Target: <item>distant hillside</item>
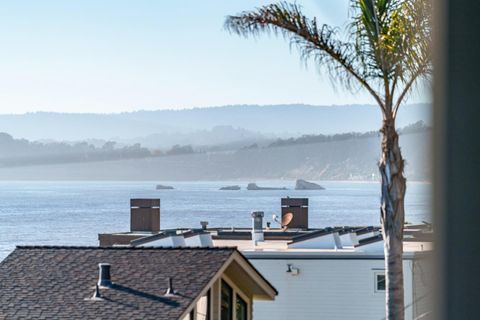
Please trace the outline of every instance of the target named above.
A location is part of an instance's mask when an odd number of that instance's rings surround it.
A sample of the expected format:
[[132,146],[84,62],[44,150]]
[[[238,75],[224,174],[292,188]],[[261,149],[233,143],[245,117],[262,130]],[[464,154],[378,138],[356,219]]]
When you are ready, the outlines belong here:
[[221,146],[231,149],[262,141],[271,140],[268,135],[263,134],[241,128],[236,128],[232,126],[215,126],[210,129],[201,129],[191,132],[186,133],[182,132],[178,132],[172,133],[168,132],[151,134],[151,135],[129,139],[117,139],[120,143],[132,144],[139,143],[143,146],[155,149],[163,149],[171,147],[173,145],[192,145],[198,147],[204,147],[204,149],[225,149]]
[[[288,146],[290,145],[307,144],[327,142],[332,142],[348,140],[365,139],[365,138],[378,137],[380,134],[378,130],[362,133],[354,132],[337,134],[327,135],[322,134],[316,135],[311,134],[309,135],[303,135],[297,138],[282,139],[280,138],[268,145],[268,147]],[[420,120],[403,128],[398,129],[399,134],[422,133],[430,130],[431,129],[424,121]]]
[[[255,136],[243,135],[243,139],[223,144],[229,138],[233,139],[235,135],[228,135],[235,132],[247,133],[240,129],[235,130],[230,127],[220,128],[210,131],[210,142],[201,139],[179,140],[189,144],[177,144],[161,150],[156,148],[147,148],[138,143],[127,145],[119,145],[114,141],[90,140],[93,142],[82,141],[70,143],[51,141],[31,141],[24,139],[16,139],[6,133],[0,133],[0,167],[13,167],[35,165],[87,162],[171,156],[199,153],[207,153],[211,155],[227,151],[241,151],[262,148],[270,148],[308,144],[313,144],[370,138],[379,136],[378,130],[364,133],[349,133],[329,135],[304,135],[297,138],[270,140],[259,135],[255,140]],[[431,130],[422,120],[399,130],[400,133],[418,133]],[[202,145],[202,143],[209,143],[209,145]]]
[[108,141],[101,143],[89,143],[84,141],[72,143],[49,141],[31,141],[24,139],[15,139],[9,134],[0,132],[0,167],[14,167],[44,164],[50,164],[88,162],[127,159],[166,156],[170,156],[182,154],[189,154],[194,152],[193,147],[189,145],[175,145],[163,151],[157,150],[151,150],[142,146],[138,143],[129,145],[118,146],[114,141]]
[[[251,147],[229,152],[199,153],[125,160],[67,164],[0,168],[0,179],[49,180],[153,180],[157,181],[176,180],[226,180],[293,179],[300,178],[316,180],[367,180],[378,179],[378,170],[376,165],[380,154],[379,136],[371,136],[360,139],[355,139],[265,147]],[[425,130],[421,132],[411,133],[406,132],[399,138],[406,161],[406,177],[411,180],[428,180],[430,176],[430,130]]]
[[[232,136],[222,143],[237,141],[243,136],[248,138],[259,134],[280,137],[289,137],[307,134],[331,134],[349,132],[364,132],[378,130],[381,124],[381,119],[378,107],[371,105],[330,106],[290,105],[256,106],[251,105],[217,107],[176,110],[143,111],[114,114],[75,114],[38,112],[21,115],[0,115],[0,131],[8,133],[16,137],[32,140],[49,139],[60,141],[75,141],[89,139],[99,139],[130,143],[132,142],[151,145],[157,140],[159,145],[183,144],[178,140],[179,134],[184,134],[183,140],[195,139],[206,141],[213,135],[208,131],[215,127],[227,127],[238,128],[227,132]],[[422,120],[430,124],[430,106],[425,104],[404,106],[399,113],[398,126],[401,127]],[[212,133],[219,138],[223,135]]]

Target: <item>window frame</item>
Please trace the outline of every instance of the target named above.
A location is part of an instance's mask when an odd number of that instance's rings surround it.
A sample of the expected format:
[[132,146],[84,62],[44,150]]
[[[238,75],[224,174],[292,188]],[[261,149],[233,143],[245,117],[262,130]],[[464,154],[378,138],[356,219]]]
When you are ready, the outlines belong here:
[[[227,283],[233,290],[233,295],[232,300],[233,298],[232,316],[232,320],[237,320],[236,317],[236,300],[237,294],[245,303],[246,301],[247,311],[247,320],[252,320],[251,310],[252,306],[251,307],[252,302],[244,292],[237,286],[235,284],[228,276],[224,275],[222,275],[220,283],[220,290],[221,288],[221,282],[223,281]],[[219,303],[221,303],[221,292],[220,291],[219,298],[220,299]],[[221,304],[219,305],[221,308]]]
[[230,307],[230,320],[235,320],[234,304],[235,302],[235,291],[232,285],[223,278],[221,278],[220,285],[220,292],[219,297],[220,301],[219,308],[219,316],[220,320],[222,320],[222,315],[223,287],[225,284],[230,290],[230,299],[229,303]]
[[[241,294],[237,294],[236,292],[235,297],[234,306],[235,320],[249,320],[249,305],[248,300],[244,299]],[[245,305],[246,319],[237,319],[237,306],[238,300],[241,300],[244,304]]]
[[[384,271],[377,271],[375,272],[374,273],[374,282],[373,280],[374,288],[374,293],[379,294],[385,294],[386,290],[386,276]],[[378,288],[378,282],[379,284],[378,278],[379,276],[383,276],[384,277],[385,285],[385,289],[382,289],[384,290]]]

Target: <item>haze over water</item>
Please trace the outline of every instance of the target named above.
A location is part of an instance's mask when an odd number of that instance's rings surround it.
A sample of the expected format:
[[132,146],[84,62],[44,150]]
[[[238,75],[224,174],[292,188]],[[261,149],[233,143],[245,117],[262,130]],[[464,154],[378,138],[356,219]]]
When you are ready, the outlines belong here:
[[[249,227],[251,223],[249,212],[256,210],[265,211],[265,221],[271,221],[272,214],[280,214],[280,197],[308,197],[310,201],[309,212],[309,227],[320,227],[346,225],[379,225],[379,205],[380,185],[375,182],[320,182],[327,190],[315,191],[278,190],[266,191],[249,191],[244,189],[248,181],[222,182],[162,182],[160,183],[175,186],[175,190],[155,190],[155,182],[0,182],[0,260],[4,259],[17,245],[98,245],[97,233],[129,231],[129,198],[161,198],[161,228],[193,227],[198,228],[202,220],[209,221],[209,227]],[[417,223],[430,220],[430,185],[422,183],[408,183],[406,200],[406,222]],[[293,188],[294,181],[255,181],[261,186],[272,186]],[[220,187],[235,184],[242,186],[241,191],[218,191]]]

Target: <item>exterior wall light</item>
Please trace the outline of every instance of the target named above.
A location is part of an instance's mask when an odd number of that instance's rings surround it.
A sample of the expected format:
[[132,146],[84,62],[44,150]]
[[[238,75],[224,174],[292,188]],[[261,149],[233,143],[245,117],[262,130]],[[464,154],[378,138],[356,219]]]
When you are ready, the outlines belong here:
[[285,272],[292,274],[290,275],[295,276],[299,274],[299,269],[295,267],[294,268],[292,264],[287,264],[287,271]]

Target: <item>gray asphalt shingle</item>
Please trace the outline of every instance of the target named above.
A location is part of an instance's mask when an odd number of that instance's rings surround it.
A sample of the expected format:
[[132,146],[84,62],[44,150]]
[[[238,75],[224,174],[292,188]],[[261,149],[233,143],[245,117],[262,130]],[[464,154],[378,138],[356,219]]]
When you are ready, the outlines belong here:
[[[59,319],[177,319],[186,309],[234,252],[233,248],[111,248],[86,247],[17,247],[0,265],[0,319],[34,318]],[[104,300],[98,301],[91,300],[98,277],[98,263],[111,263],[112,288],[100,290]],[[165,296],[169,277],[173,277],[173,285],[178,294],[174,296]]]

